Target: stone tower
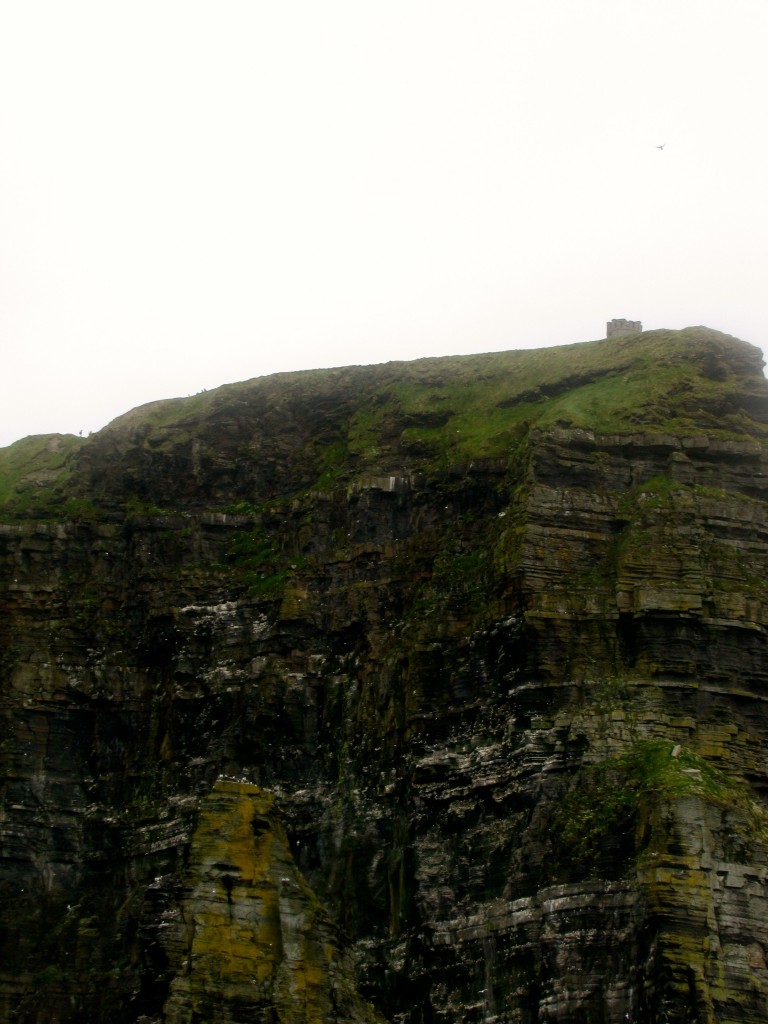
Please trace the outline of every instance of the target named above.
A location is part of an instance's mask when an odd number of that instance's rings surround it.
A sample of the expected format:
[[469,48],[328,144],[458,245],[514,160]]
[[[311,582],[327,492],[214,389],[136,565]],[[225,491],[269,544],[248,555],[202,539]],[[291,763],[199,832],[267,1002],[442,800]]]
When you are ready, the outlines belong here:
[[616,335],[643,331],[641,321],[632,321],[621,318],[607,321],[606,337],[610,337]]

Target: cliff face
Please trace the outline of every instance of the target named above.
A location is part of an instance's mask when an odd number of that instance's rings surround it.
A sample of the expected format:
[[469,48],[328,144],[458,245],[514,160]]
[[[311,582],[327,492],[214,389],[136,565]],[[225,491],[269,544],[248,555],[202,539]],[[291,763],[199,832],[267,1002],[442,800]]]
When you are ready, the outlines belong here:
[[768,740],[768,582],[768,394],[757,349],[699,327],[550,350],[279,376],[134,411],[90,439],[30,439],[0,453],[0,695],[3,726],[0,743],[0,1018],[28,1022],[538,1022],[764,1022],[767,1012]]

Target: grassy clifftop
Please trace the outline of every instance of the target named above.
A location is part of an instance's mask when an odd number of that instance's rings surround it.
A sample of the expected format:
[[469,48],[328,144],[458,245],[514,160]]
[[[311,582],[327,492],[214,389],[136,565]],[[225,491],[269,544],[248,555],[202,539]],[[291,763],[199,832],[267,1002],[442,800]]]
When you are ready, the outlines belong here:
[[150,462],[163,464],[162,473],[205,473],[209,466],[235,465],[251,459],[270,459],[280,465],[287,491],[338,485],[362,473],[427,472],[479,458],[504,458],[520,436],[532,427],[575,426],[607,434],[651,430],[683,435],[704,431],[728,437],[768,438],[768,385],[762,375],[762,354],[756,347],[703,326],[677,331],[661,330],[554,348],[423,359],[369,366],[278,374],[227,386],[192,397],[151,403],[123,415],[88,440],[57,435],[25,439],[0,451],[0,506],[8,514],[49,514],[71,501],[142,489],[140,477]]

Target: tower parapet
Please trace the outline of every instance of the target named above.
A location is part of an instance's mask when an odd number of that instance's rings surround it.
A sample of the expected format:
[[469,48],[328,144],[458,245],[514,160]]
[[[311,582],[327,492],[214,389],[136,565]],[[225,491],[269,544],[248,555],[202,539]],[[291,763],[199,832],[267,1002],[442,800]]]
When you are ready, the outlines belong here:
[[642,332],[642,322],[638,321],[633,321],[621,318],[616,318],[607,322],[606,337],[610,337],[616,335],[638,332]]

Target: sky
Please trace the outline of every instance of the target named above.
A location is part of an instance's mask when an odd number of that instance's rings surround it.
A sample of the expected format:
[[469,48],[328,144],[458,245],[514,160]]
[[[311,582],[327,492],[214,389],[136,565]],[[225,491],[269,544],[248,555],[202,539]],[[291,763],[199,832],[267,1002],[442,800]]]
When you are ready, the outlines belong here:
[[563,344],[604,337],[608,318],[641,319],[646,329],[706,324],[768,349],[768,60],[768,1],[760,0],[174,0],[0,0],[0,447],[32,433],[95,431],[132,407],[278,371]]

